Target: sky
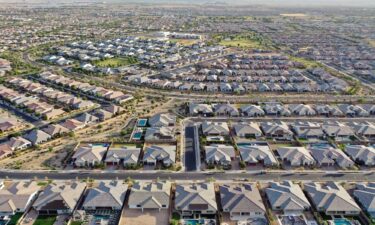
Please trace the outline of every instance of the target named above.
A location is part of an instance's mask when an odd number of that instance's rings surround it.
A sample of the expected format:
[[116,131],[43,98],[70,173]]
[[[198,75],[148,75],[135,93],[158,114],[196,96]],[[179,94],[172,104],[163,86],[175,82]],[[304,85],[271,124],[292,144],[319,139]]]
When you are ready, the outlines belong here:
[[368,6],[375,7],[375,0],[0,0],[0,2],[13,3],[43,3],[52,2],[57,3],[86,2],[122,2],[148,2],[153,3],[160,2],[167,3],[165,2],[178,3],[204,3],[223,2],[227,4],[254,4],[280,6],[296,6],[300,7],[309,6],[360,6],[364,7]]

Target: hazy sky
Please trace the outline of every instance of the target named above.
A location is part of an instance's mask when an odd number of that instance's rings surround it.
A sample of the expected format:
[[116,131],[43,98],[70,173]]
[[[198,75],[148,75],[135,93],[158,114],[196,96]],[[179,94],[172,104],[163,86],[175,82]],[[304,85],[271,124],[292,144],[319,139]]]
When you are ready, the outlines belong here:
[[161,2],[190,3],[194,2],[195,3],[205,3],[220,2],[224,2],[228,4],[261,4],[281,6],[328,6],[326,5],[333,6],[370,6],[375,7],[375,0],[0,0],[0,2],[15,3],[48,3],[46,2],[55,3],[60,3],[83,2],[104,2],[102,1],[109,2]]

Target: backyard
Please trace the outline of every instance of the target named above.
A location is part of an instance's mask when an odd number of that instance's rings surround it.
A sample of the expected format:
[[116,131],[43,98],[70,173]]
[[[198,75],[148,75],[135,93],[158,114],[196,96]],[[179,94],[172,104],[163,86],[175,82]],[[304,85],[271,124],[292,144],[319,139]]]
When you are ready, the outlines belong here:
[[38,217],[34,223],[33,225],[53,225],[56,220],[56,216],[38,216]]

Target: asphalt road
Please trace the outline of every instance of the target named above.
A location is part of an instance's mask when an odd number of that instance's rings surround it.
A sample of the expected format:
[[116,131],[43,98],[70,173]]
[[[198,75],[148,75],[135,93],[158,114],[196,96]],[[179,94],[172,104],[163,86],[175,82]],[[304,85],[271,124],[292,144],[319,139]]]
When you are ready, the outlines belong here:
[[103,172],[89,171],[64,171],[60,172],[54,171],[0,171],[0,179],[47,179],[45,178],[56,180],[81,179],[91,178],[98,180],[102,180],[119,179],[124,180],[128,178],[131,178],[135,180],[152,180],[154,179],[169,180],[200,181],[212,178],[218,181],[228,181],[232,180],[243,181],[280,181],[287,180],[310,181],[375,181],[375,173],[370,171],[371,172],[350,173],[352,172],[333,173],[319,172],[303,172],[289,171],[275,172],[277,171],[263,173],[259,172],[246,173],[238,172],[223,173],[219,172],[215,173],[189,172],[170,172],[166,171],[150,172],[120,171],[107,171]]
[[196,164],[196,160],[195,135],[195,128],[191,126],[187,126],[189,127],[185,127],[185,165],[186,171],[196,171],[197,169]]

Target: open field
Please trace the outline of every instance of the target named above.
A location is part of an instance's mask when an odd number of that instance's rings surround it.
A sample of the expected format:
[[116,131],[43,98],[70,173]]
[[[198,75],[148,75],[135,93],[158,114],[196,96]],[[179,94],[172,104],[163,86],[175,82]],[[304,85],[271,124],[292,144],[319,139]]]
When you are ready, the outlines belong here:
[[305,17],[308,15],[301,13],[287,13],[285,14],[280,14],[280,16],[289,17]]
[[126,57],[122,58],[112,58],[99,61],[94,62],[94,65],[100,67],[118,67],[130,65],[138,63],[138,61],[136,58],[132,57]]
[[179,44],[187,46],[192,45],[198,42],[200,40],[192,39],[169,39],[169,41],[171,41],[173,43],[179,43]]

